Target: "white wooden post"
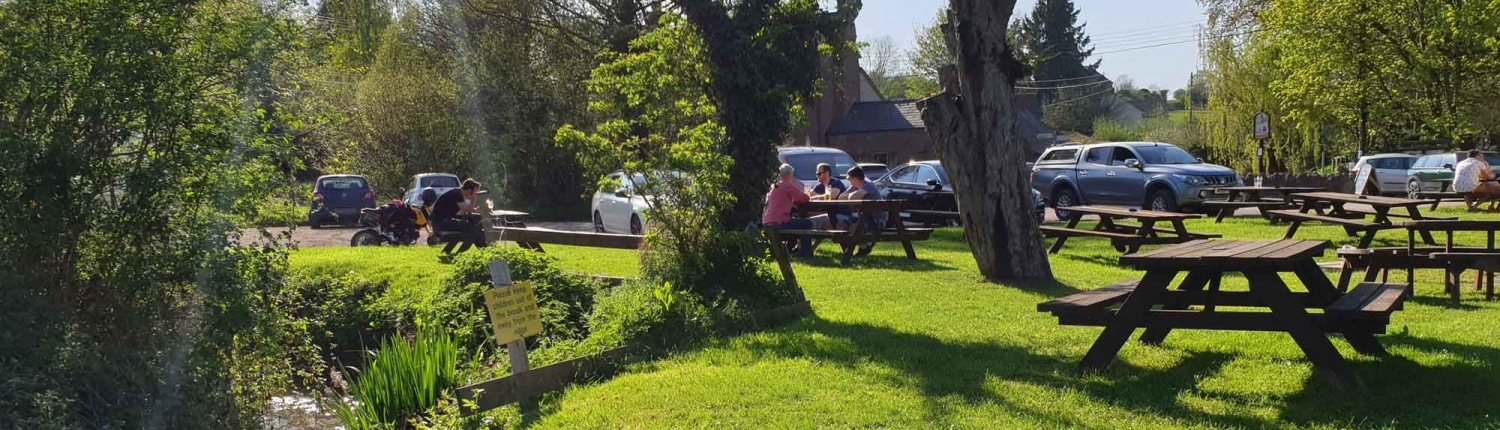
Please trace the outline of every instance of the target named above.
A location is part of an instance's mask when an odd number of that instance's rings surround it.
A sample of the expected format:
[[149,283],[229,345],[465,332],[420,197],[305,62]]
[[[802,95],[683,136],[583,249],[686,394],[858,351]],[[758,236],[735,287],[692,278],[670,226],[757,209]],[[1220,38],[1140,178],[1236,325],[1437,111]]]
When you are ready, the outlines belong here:
[[[507,344],[506,345],[512,374],[519,374],[530,370],[524,338]],[[492,288],[505,288],[513,285],[506,260],[493,260],[489,262],[488,269],[492,279]]]

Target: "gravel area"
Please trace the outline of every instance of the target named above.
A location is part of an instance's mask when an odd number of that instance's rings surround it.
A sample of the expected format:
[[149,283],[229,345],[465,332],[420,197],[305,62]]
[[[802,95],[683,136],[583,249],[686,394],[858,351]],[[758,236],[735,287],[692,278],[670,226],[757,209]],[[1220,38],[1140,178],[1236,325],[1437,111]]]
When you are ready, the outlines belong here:
[[[298,247],[349,246],[350,240],[359,227],[326,227],[315,229],[305,226],[300,226],[292,231],[292,240]],[[559,230],[588,232],[592,231],[592,224],[588,222],[530,222],[527,226]],[[280,236],[289,229],[284,227],[267,228],[272,235]],[[254,229],[246,229],[243,234],[247,239],[259,237]],[[426,234],[424,230],[417,243],[425,243]]]

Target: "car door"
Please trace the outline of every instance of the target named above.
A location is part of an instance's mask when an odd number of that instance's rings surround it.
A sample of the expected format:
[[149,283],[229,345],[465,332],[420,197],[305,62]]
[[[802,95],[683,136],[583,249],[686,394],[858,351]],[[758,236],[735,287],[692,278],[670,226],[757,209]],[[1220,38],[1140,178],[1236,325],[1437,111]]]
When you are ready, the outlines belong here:
[[1078,163],[1076,180],[1080,189],[1080,196],[1085,204],[1110,204],[1115,203],[1120,199],[1110,187],[1112,178],[1108,178],[1110,160],[1113,156],[1114,146],[1098,146],[1087,149],[1082,162]]
[[1145,203],[1145,184],[1147,177],[1142,168],[1126,166],[1128,160],[1135,160],[1141,163],[1141,158],[1132,148],[1125,146],[1114,147],[1108,172],[1106,173],[1107,181],[1112,190],[1112,193],[1118,197],[1118,204],[1139,205]]
[[924,210],[938,210],[935,199],[937,194],[952,191],[945,188],[940,191],[935,191],[934,186],[930,183],[935,183],[941,186],[942,180],[936,171],[931,166],[921,165],[917,167],[917,175],[914,182],[918,189],[913,191],[912,199],[916,202],[912,207],[913,209]]
[[916,187],[916,179],[919,166],[913,165],[907,165],[899,168],[884,178],[885,186],[883,187],[884,195],[883,197],[887,199],[899,199],[908,200],[915,197]]
[[1381,163],[1377,167],[1377,177],[1379,181],[1382,193],[1389,193],[1404,192],[1405,186],[1406,173],[1415,159],[1414,157],[1389,157],[1391,158],[1380,159]]

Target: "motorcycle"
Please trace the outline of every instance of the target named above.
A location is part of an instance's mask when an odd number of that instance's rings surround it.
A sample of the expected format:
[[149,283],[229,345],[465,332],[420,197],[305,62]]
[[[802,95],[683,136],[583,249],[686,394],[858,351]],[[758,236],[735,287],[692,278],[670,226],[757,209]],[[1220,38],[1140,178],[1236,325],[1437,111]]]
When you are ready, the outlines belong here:
[[355,233],[349,242],[351,246],[412,245],[417,242],[420,235],[420,230],[426,227],[425,217],[418,209],[399,202],[394,202],[375,208],[361,209],[359,224],[363,228]]

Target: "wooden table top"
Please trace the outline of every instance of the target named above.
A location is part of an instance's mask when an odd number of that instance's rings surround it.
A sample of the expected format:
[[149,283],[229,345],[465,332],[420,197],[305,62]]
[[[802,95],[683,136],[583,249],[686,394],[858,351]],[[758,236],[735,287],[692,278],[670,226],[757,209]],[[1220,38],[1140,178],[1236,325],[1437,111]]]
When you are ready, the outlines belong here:
[[1141,219],[1162,220],[1180,220],[1201,218],[1202,214],[1192,214],[1169,212],[1163,212],[1140,209],[1106,206],[1086,206],[1075,206],[1067,207],[1065,210],[1084,214],[1103,215],[1115,217],[1125,217]]
[[1219,187],[1218,190],[1231,191],[1278,191],[1291,193],[1314,192],[1325,191],[1327,188],[1317,187],[1279,186],[1231,186],[1229,187]]
[[1282,239],[1276,240],[1237,241],[1231,240],[1198,240],[1139,254],[1121,256],[1120,263],[1141,269],[1152,268],[1172,268],[1185,269],[1222,268],[1231,270],[1248,266],[1280,265],[1287,266],[1322,255],[1329,243],[1325,241],[1313,241]]
[[909,204],[911,200],[891,199],[882,199],[878,200],[811,200],[804,202],[798,202],[794,206],[799,209],[822,209],[845,208],[856,208],[866,204],[885,205],[898,205],[903,206]]
[[1429,200],[1418,200],[1392,197],[1359,195],[1355,194],[1331,192],[1311,192],[1307,193],[1296,193],[1292,196],[1305,199],[1335,202],[1365,204],[1373,206],[1383,206],[1387,207],[1402,206],[1414,206],[1433,203]]
[[1443,220],[1410,220],[1397,223],[1398,226],[1413,230],[1444,231],[1500,231],[1500,220],[1453,220],[1445,219]]

